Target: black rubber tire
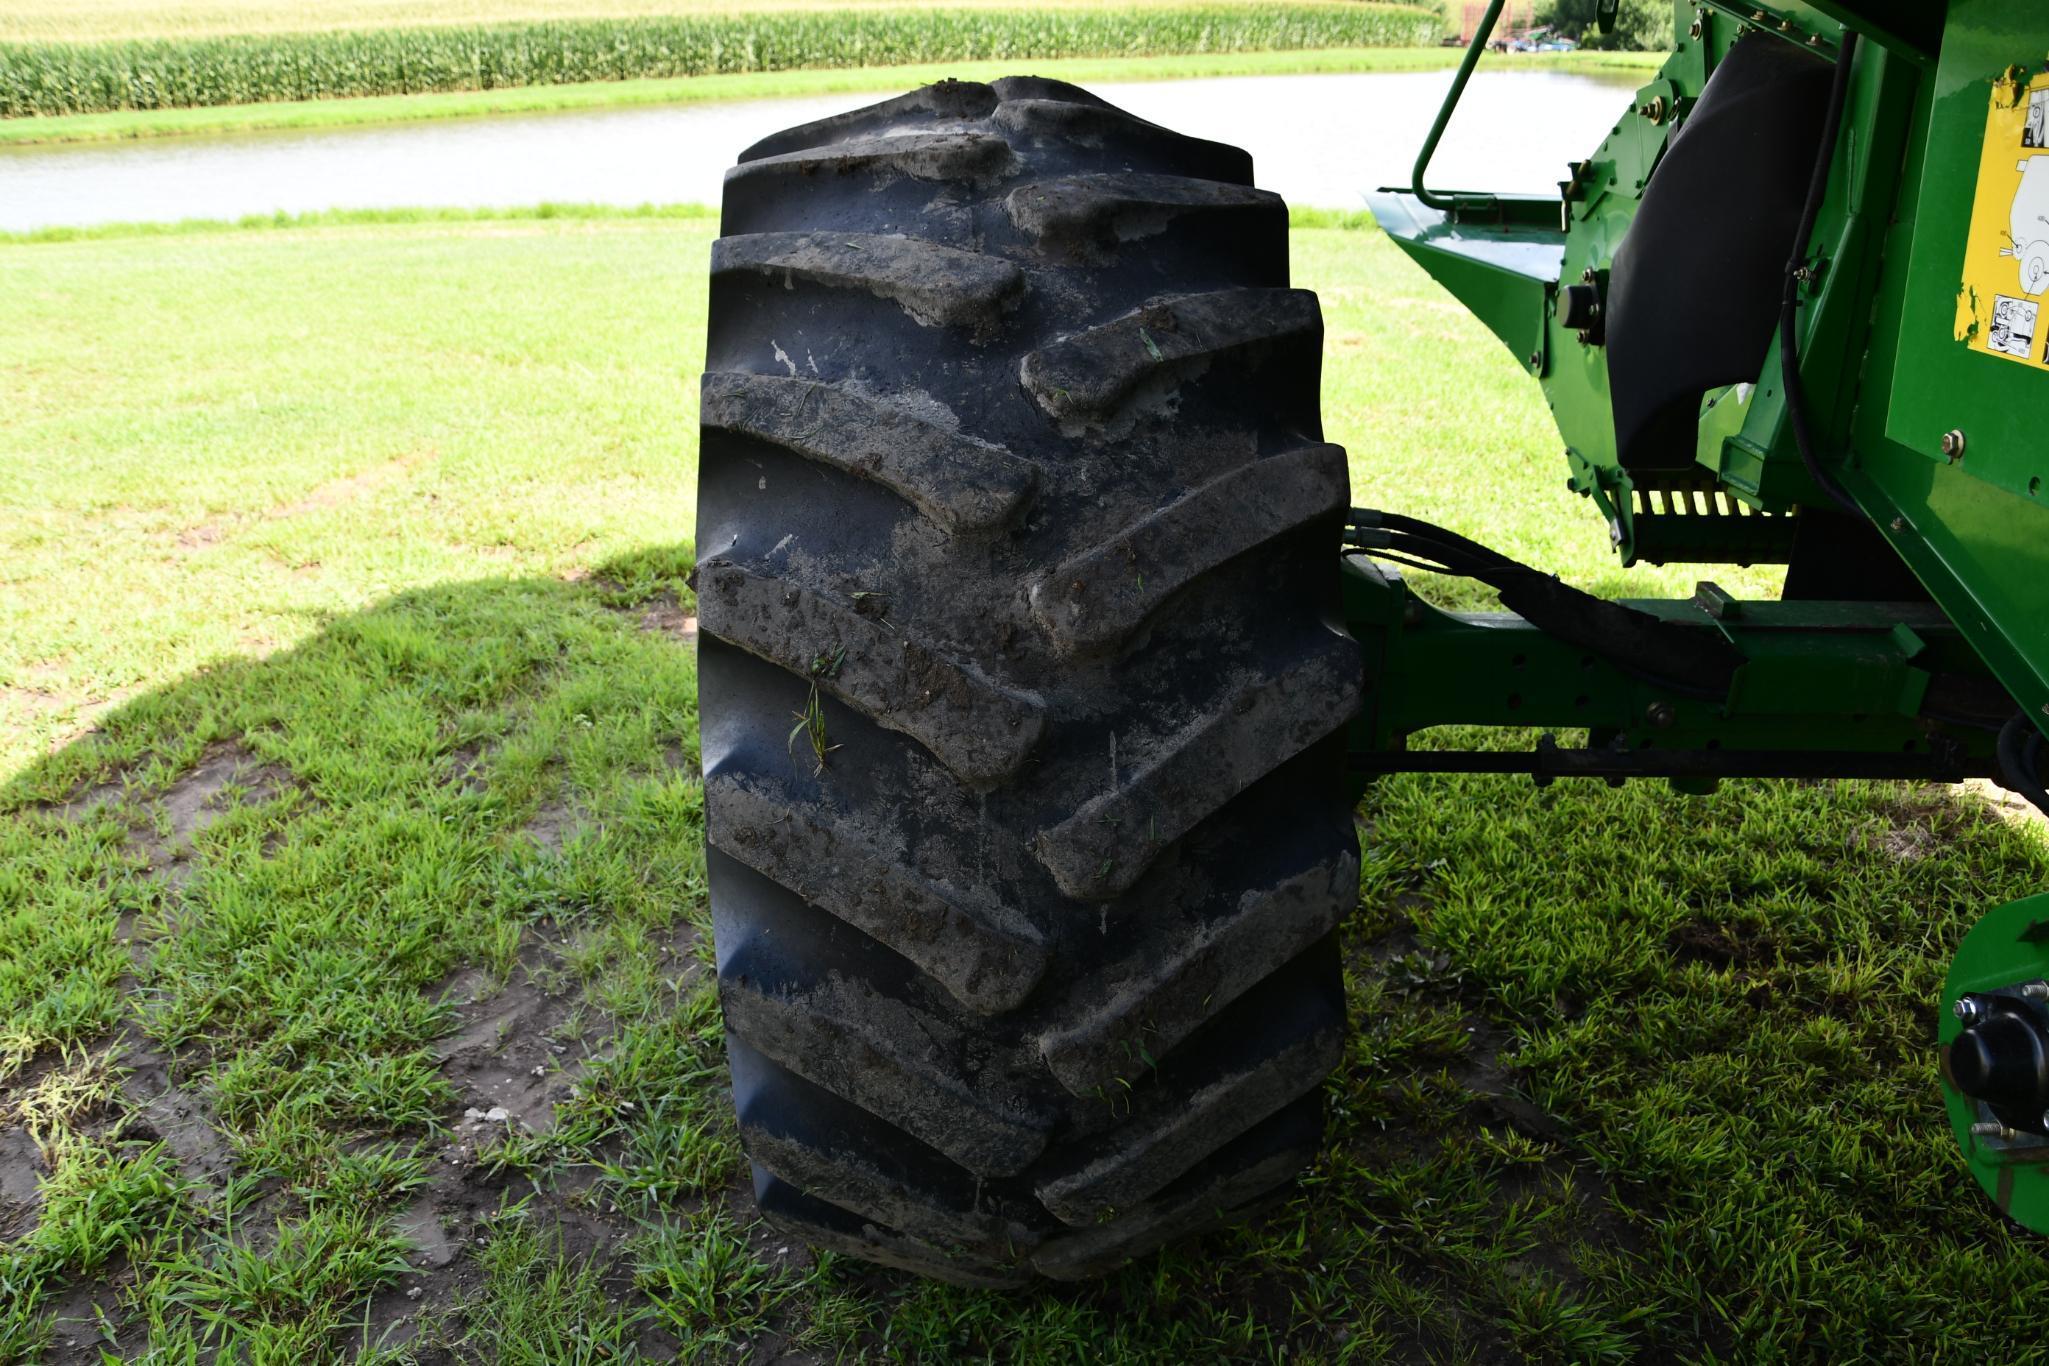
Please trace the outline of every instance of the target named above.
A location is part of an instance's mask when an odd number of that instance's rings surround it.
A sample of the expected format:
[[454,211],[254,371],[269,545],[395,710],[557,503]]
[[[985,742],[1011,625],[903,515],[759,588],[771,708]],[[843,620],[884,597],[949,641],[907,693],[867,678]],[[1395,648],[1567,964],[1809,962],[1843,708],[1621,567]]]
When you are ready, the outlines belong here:
[[811,1243],[966,1284],[1091,1276],[1264,1200],[1315,1154],[1323,1080],[1342,1054],[1345,1020],[1334,929],[1357,896],[1357,846],[1342,793],[1343,730],[1359,704],[1360,658],[1337,622],[1337,557],[1348,488],[1343,451],[1320,441],[1320,319],[1314,295],[1287,288],[1287,214],[1237,149],[1175,135],[1057,81],[1012,77],[988,85],[950,82],[765,139],[729,173],[712,270],[698,531],[702,741],[712,910],[736,1105],[763,1212]]

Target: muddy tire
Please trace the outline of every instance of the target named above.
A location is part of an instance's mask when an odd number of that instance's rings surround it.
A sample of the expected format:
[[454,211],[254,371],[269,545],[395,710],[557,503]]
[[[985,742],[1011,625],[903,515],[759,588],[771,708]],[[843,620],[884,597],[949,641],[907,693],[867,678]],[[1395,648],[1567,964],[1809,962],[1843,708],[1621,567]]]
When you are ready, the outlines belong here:
[[1360,659],[1334,623],[1346,461],[1320,438],[1320,319],[1314,295],[1288,288],[1286,213],[1237,149],[1175,135],[1059,82],[1015,77],[987,85],[949,82],[763,140],[729,173],[712,271],[698,531],[702,732],[711,899],[735,1101],[763,1212],[812,1244],[963,1283],[1091,1276],[1264,1201],[1315,1154],[1323,1081],[1342,1052],[1345,1020],[1334,929],[1357,895],[1357,849],[1342,794],[1343,729],[1359,703]]

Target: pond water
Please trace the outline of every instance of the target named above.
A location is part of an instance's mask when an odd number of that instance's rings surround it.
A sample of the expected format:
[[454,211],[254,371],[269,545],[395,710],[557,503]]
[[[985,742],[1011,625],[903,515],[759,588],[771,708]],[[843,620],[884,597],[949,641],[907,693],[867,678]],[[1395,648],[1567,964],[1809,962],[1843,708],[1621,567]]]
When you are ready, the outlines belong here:
[[[163,138],[104,145],[0,148],[0,230],[350,208],[527,205],[539,202],[718,203],[722,174],[739,150],[771,131],[873,102],[870,94],[637,109],[498,116],[354,129]],[[1270,76],[1098,85],[1097,93],[1135,114],[1185,132],[1240,145],[1253,152],[1258,183],[1301,205],[1357,209],[1366,190],[1403,182],[1453,74],[1440,72]],[[1472,80],[1430,176],[1437,187],[1554,193],[1566,160],[1589,154],[1627,108],[1636,80],[1629,75],[1483,71]]]

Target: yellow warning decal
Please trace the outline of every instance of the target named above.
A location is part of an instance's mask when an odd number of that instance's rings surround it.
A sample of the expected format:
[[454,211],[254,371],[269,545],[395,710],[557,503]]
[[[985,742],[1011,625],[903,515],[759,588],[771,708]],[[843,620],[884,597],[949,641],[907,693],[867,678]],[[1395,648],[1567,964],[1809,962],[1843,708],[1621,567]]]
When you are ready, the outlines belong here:
[[1956,339],[1975,350],[2049,370],[2049,317],[2043,316],[2049,300],[2049,77],[2031,91],[2016,69],[1993,83],[1956,313]]

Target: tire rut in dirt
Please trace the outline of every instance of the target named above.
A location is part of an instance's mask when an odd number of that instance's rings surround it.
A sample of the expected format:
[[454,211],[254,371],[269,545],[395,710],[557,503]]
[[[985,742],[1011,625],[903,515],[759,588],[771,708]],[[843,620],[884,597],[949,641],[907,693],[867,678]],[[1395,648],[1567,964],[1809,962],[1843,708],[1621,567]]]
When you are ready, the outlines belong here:
[[1342,731],[1359,704],[1357,647],[1332,629],[1345,484],[1343,452],[1322,443],[1316,393],[1322,328],[1313,295],[1287,288],[1286,212],[1236,149],[1174,135],[1060,82],[1011,77],[988,85],[945,83],[763,140],[730,173],[712,281],[698,525],[702,732],[714,929],[739,1116],[763,1212],[816,1244],[970,1285],[1093,1275],[1262,1202],[1314,1155],[1323,1079],[1341,1052],[1344,1015],[1333,932],[1357,893],[1357,850],[1341,797]]

